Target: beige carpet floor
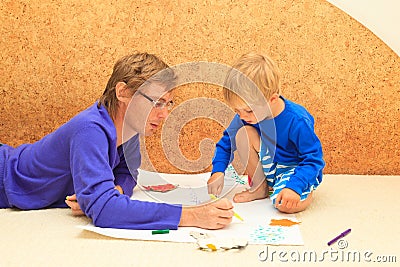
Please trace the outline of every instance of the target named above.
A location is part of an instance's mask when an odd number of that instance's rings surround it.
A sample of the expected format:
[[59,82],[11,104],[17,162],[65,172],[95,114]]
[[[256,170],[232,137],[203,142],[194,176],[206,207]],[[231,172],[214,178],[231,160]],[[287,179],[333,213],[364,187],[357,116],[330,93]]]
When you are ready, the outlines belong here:
[[[198,250],[196,244],[184,243],[157,242],[113,239],[79,229],[77,225],[84,225],[90,222],[86,217],[73,217],[68,209],[57,209],[33,211],[0,210],[0,266],[68,266],[72,267],[81,266],[216,266],[294,266],[298,265],[309,266],[399,266],[400,258],[400,230],[399,201],[400,176],[366,176],[344,175],[325,175],[324,181],[315,194],[315,200],[308,210],[296,215],[301,222],[301,230],[305,244],[304,246],[275,246],[251,245],[242,250],[236,250],[216,252],[207,252]],[[339,243],[327,247],[328,241],[349,227],[353,231]],[[391,261],[383,264],[382,261]]]

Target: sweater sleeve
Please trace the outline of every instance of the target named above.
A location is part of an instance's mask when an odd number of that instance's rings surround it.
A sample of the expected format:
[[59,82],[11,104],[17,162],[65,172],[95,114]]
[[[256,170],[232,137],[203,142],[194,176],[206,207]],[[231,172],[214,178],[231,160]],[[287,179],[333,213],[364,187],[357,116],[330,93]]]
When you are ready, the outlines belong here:
[[299,160],[300,160],[291,179],[287,182],[286,187],[291,189],[300,195],[305,189],[314,184],[319,177],[325,164],[323,159],[323,155],[321,143],[314,131],[313,123],[309,120],[303,118],[294,123],[290,132],[289,141],[293,143],[297,147]]
[[[120,159],[120,163],[115,167],[113,171],[115,179],[115,185],[119,185],[123,190],[124,194],[131,198],[133,190],[136,185],[137,181],[138,173],[138,169],[140,166],[141,161],[140,148],[140,144],[138,136],[135,136],[118,148],[118,152]],[[128,165],[127,162],[126,157],[129,161]]]
[[234,158],[234,152],[236,149],[236,145],[235,138],[238,131],[243,125],[243,123],[240,119],[238,115],[235,116],[228,127],[223,133],[223,135],[216,145],[214,156],[212,162],[213,167],[212,169],[212,173],[219,172],[225,172],[225,171],[230,162],[231,163]]
[[108,140],[106,135],[100,127],[87,127],[79,130],[73,137],[71,143],[71,157],[70,162],[72,175],[79,205],[86,215],[93,220],[94,225],[101,227],[106,227],[130,229],[177,229],[180,219],[182,207],[178,205],[131,200],[128,196],[120,194],[114,187],[115,186],[114,175],[111,167],[113,159],[109,156],[110,152],[114,149]]

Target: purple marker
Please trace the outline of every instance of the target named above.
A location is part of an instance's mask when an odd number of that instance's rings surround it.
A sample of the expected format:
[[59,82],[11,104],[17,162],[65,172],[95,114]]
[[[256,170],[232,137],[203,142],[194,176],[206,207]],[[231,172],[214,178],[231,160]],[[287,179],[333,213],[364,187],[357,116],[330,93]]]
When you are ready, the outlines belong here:
[[351,232],[351,229],[348,229],[342,233],[327,243],[328,245],[329,246],[336,242],[337,241],[341,238],[345,237],[347,235]]

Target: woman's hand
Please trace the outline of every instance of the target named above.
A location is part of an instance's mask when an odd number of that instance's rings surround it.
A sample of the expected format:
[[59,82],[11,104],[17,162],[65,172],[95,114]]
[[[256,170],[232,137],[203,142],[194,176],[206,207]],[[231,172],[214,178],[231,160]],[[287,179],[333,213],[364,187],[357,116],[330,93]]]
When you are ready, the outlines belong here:
[[[80,206],[77,201],[76,194],[71,195],[73,196],[67,196],[65,202],[71,209],[73,215],[78,216],[85,215],[83,211],[81,210]],[[114,188],[121,194],[123,194],[123,190],[121,186],[117,185]]]
[[202,228],[207,229],[220,229],[226,226],[231,223],[233,214],[234,214],[232,204],[228,199],[224,198],[217,201],[205,205],[193,207],[183,207],[182,210],[181,220],[180,221],[179,226],[193,226]]
[[84,215],[84,213],[81,209],[77,201],[76,194],[71,195],[73,196],[67,196],[65,202],[71,209],[73,215],[78,216]]

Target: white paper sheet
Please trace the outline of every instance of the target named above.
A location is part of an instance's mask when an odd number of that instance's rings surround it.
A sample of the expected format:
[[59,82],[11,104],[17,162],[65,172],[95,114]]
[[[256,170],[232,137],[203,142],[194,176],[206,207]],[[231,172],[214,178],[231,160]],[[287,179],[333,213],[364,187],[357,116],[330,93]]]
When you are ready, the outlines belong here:
[[[216,230],[206,230],[194,227],[181,227],[177,230],[172,230],[167,234],[162,234],[152,235],[152,230],[136,230],[105,228],[96,227],[91,224],[84,226],[79,226],[80,228],[110,237],[128,239],[165,241],[176,242],[197,242],[190,234],[191,230],[203,233],[210,233],[217,237],[237,237],[246,238],[250,244],[296,245],[304,245],[298,224],[290,227],[270,226],[269,225],[271,219],[281,219],[285,218],[293,221],[297,221],[294,215],[282,214],[275,209],[269,199],[264,199],[245,203],[234,203],[234,209],[245,221],[241,221],[234,216],[232,223],[224,229]],[[138,185],[133,194],[132,199],[144,200],[148,201],[174,203],[181,203],[190,206],[204,202],[210,201],[207,191],[206,182],[210,175],[209,173],[192,175],[184,174],[161,174],[140,170],[139,172]],[[246,185],[241,184],[238,177],[232,177],[233,173],[226,177],[225,187],[222,194],[231,199],[235,193],[243,190]],[[164,184],[169,183],[180,185],[177,189],[165,193],[144,191],[140,189],[141,185],[151,185]]]
[[[185,206],[192,206],[211,201],[208,194],[207,185],[207,181],[210,176],[210,173],[195,174],[172,174],[156,173],[143,170],[139,170],[138,181],[138,185],[134,192],[132,199],[144,200],[163,203],[176,204],[181,204]],[[225,176],[224,187],[220,196],[232,195],[233,191],[241,191],[244,187],[243,182],[230,165],[230,171],[227,171]],[[166,193],[150,191],[145,191],[142,186],[166,184],[168,183],[179,186],[175,189]]]

